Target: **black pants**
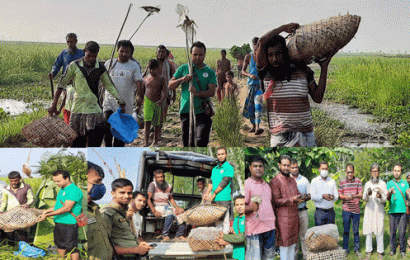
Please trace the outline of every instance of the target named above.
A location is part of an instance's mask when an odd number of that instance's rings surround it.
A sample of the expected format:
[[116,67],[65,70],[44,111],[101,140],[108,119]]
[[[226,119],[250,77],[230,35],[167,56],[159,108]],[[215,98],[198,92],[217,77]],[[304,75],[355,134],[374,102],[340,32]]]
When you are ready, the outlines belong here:
[[103,138],[106,131],[107,126],[105,126],[109,123],[101,123],[95,127],[95,129],[87,131],[85,135],[83,136],[79,136],[74,140],[72,146],[70,146],[74,148],[93,147],[100,147],[102,143]]
[[[201,114],[196,114],[196,131],[197,141],[196,146],[199,147],[207,147],[208,145],[212,123],[212,119],[205,113],[199,113]],[[182,113],[181,115],[180,113],[182,132],[183,143],[184,147],[188,147],[189,145],[189,113]]]
[[[105,146],[106,147],[124,147],[125,145],[125,143],[113,136],[111,132],[109,123],[107,122],[108,126],[106,130],[104,138]],[[114,112],[110,110],[103,113],[106,120],[108,121],[108,119]]]

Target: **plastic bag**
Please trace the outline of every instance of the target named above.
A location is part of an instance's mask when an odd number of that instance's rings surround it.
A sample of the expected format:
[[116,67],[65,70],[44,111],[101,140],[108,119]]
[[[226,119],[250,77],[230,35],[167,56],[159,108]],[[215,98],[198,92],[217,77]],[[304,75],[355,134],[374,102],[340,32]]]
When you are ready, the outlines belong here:
[[120,112],[121,108],[114,113],[109,117],[108,122],[110,123],[111,127],[111,132],[113,136],[126,143],[131,143],[134,139],[138,137],[138,131],[139,127],[137,121],[131,116],[127,114],[123,113]]
[[220,229],[219,229],[215,227],[201,227],[199,228],[191,229],[188,239],[189,244],[193,252],[194,251],[218,251],[224,248],[216,242],[216,238],[221,235],[220,234]]
[[308,229],[305,236],[305,242],[308,250],[314,252],[324,251],[336,249],[338,246],[339,234],[336,225],[332,224],[325,225],[313,227]]
[[46,254],[44,250],[34,247],[23,241],[19,241],[19,251],[15,251],[14,254],[15,255],[23,256],[27,257],[31,257],[35,258],[44,257]]

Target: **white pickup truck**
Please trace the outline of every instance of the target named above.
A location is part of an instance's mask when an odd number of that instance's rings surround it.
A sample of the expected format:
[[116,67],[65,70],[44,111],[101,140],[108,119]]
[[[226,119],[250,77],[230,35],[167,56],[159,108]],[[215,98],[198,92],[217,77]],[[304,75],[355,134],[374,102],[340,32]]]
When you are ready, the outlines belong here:
[[[165,152],[161,151],[146,151],[141,154],[138,173],[139,178],[136,184],[136,189],[145,192],[147,191],[149,183],[153,181],[153,170],[157,169],[161,169],[165,172],[166,181],[173,186],[173,197],[178,205],[186,210],[201,202],[201,196],[197,189],[196,180],[201,177],[206,179],[211,177],[211,172],[217,163],[217,159],[201,154],[192,152],[180,151]],[[163,227],[164,219],[156,218],[148,209],[142,213],[142,228],[140,231],[144,240],[151,244],[156,243],[155,249],[150,250],[148,257],[150,259],[224,259],[231,258],[232,250],[232,246],[228,246],[219,251],[207,251],[193,252],[189,246],[188,242],[177,242],[172,239],[168,242],[161,242],[159,237]]]

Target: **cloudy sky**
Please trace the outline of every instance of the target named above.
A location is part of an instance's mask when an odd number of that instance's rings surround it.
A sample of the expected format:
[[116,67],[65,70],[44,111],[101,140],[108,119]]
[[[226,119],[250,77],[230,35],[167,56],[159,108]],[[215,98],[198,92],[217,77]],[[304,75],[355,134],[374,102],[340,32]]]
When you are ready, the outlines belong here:
[[361,16],[362,20],[356,37],[342,50],[348,52],[410,52],[410,21],[409,17],[410,1],[406,0],[391,0],[387,1],[375,0],[350,0],[344,1],[326,0],[256,0],[148,0],[137,1],[123,0],[112,1],[104,0],[69,0],[0,0],[0,40],[32,41],[39,42],[64,42],[65,35],[69,32],[77,33],[80,43],[84,43],[89,40],[94,40],[100,43],[114,43],[126,14],[129,4],[134,3],[121,38],[129,38],[147,13],[138,7],[149,5],[154,6],[161,5],[161,12],[148,18],[137,34],[133,39],[133,44],[155,46],[161,44],[168,46],[184,46],[185,42],[182,30],[176,27],[178,20],[178,15],[175,10],[178,3],[187,6],[190,11],[189,15],[197,24],[197,40],[203,41],[209,47],[229,48],[234,45],[241,45],[249,42],[255,36],[260,36],[271,29],[290,22],[297,22],[301,24],[306,24],[340,14],[350,13]]

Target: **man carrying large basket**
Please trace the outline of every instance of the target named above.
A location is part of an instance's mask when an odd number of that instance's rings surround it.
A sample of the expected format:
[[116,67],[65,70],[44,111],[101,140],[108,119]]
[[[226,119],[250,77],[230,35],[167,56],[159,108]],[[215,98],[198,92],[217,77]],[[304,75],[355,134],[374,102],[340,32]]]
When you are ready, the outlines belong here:
[[325,92],[328,68],[331,59],[335,52],[331,53],[325,60],[319,62],[321,69],[319,84],[316,84],[313,71],[307,67],[306,62],[299,62],[292,60],[289,56],[288,49],[284,38],[278,34],[282,32],[292,33],[301,26],[296,23],[292,23],[283,25],[264,34],[259,40],[256,51],[256,61],[258,68],[258,73],[261,79],[268,73],[273,77],[265,93],[265,99],[267,99],[267,108],[268,112],[269,126],[271,133],[271,139],[270,143],[272,147],[283,146],[299,146],[316,147],[316,142],[313,130],[313,124],[308,95],[310,95],[315,103],[321,103]]

